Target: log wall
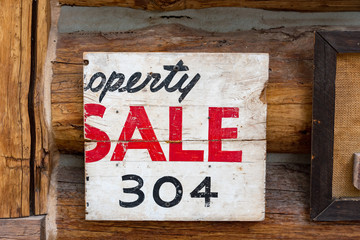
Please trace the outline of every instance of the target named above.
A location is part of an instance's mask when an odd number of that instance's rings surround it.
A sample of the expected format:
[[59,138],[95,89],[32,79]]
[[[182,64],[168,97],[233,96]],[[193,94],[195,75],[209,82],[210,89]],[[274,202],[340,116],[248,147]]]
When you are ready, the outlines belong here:
[[161,25],[129,32],[115,33],[67,33],[59,34],[57,49],[57,57],[53,64],[54,75],[52,85],[52,127],[57,146],[62,152],[83,153],[82,93],[82,53],[86,51],[135,52],[159,51],[190,52],[266,52],[270,53],[269,81],[264,99],[268,104],[267,131],[267,147],[269,152],[310,152],[313,63],[313,33],[316,28],[283,28],[260,31],[247,31],[228,33],[211,33],[184,27],[180,25]]
[[64,5],[79,6],[116,6],[133,8],[146,10],[167,11],[172,10],[195,9],[215,7],[236,7],[257,8],[271,10],[307,11],[316,11],[320,12],[329,11],[356,11],[360,10],[360,5],[359,1],[353,0],[345,0],[341,1],[337,0],[329,0],[325,1],[319,0],[312,1],[306,0],[297,1],[291,0],[220,0],[140,0],[142,1],[136,0],[59,0],[60,4]]
[[[310,153],[312,94],[314,38],[314,30],[354,30],[358,28],[313,26],[299,27],[282,27],[264,30],[237,31],[225,33],[212,33],[175,24],[150,26],[144,29],[121,32],[97,33],[86,32],[59,33],[57,42],[56,57],[52,63],[53,74],[51,107],[53,132],[58,149],[63,152],[83,154],[82,96],[83,92],[82,74],[83,64],[82,53],[86,51],[167,52],[270,52],[269,82],[262,99],[268,103],[267,138],[269,152],[298,152]],[[84,193],[85,195],[83,157],[75,158],[61,155],[57,171],[55,189],[56,199],[54,220],[58,239],[120,239],[240,239],[311,239],[358,239],[359,222],[324,223],[310,221],[309,211],[310,189],[310,155],[305,156],[307,162],[301,164],[277,159],[268,161],[266,175],[266,217],[264,222],[143,222],[85,221]],[[160,1],[81,1],[61,0],[61,4],[95,6],[112,5],[152,10],[150,5]],[[297,7],[312,3],[299,1],[289,5],[293,11]],[[178,10],[189,6],[175,7],[170,4],[160,10]],[[315,11],[323,10],[336,1],[328,1]],[[202,2],[200,6],[206,7],[216,1]],[[338,6],[331,11],[343,10]],[[270,5],[275,1],[265,1]],[[172,1],[176,5],[181,1]],[[276,5],[281,7],[280,0]],[[223,4],[231,2],[224,0]],[[307,11],[312,8],[301,9]],[[350,10],[356,9],[353,5]]]
[[267,162],[266,187],[266,211],[265,220],[261,222],[214,222],[198,221],[194,222],[146,221],[85,221],[85,210],[84,199],[85,189],[84,184],[83,157],[77,158],[62,155],[60,161],[57,179],[57,202],[56,209],[57,239],[64,239],[160,239],[210,239],[214,240],[233,239],[334,239],[359,239],[359,222],[311,222],[309,216],[310,182],[310,166],[306,164],[301,164],[278,162],[275,156],[272,162]]
[[[262,99],[268,103],[267,135],[269,152],[310,152],[313,64],[313,31],[318,30],[355,30],[359,27],[350,28],[309,26],[305,27],[283,27],[265,30],[255,30],[224,33],[212,33],[177,25],[158,25],[139,30],[111,33],[59,33],[56,53],[58,57],[52,62],[53,74],[51,107],[53,132],[49,135],[44,116],[44,84],[51,79],[44,80],[44,70],[50,24],[49,0],[16,0],[0,2],[0,97],[0,109],[1,115],[0,134],[2,138],[0,142],[0,218],[17,217],[46,213],[50,174],[50,146],[49,137],[52,133],[61,152],[83,153],[82,98],[82,52],[87,51],[123,51],[226,52],[270,52],[270,80]],[[114,238],[182,239],[186,237],[198,239],[209,238],[213,239],[264,238],[318,238],[337,239],[346,238],[358,239],[358,223],[314,223],[309,221],[309,165],[290,163],[267,163],[266,221],[258,223],[220,222],[84,222],[84,185],[83,166],[59,166],[55,188],[57,196],[56,211],[50,214],[55,220],[59,239]],[[301,1],[281,0],[259,1],[177,0],[173,1],[157,0],[103,0],[59,0],[61,5],[92,6],[119,6],[139,9],[160,11],[220,7],[246,7],[273,10],[308,11],[360,11],[360,2],[355,0]],[[38,238],[43,232],[43,220],[36,217],[34,222],[7,220],[1,220],[0,238],[12,238],[15,234],[24,239]]]

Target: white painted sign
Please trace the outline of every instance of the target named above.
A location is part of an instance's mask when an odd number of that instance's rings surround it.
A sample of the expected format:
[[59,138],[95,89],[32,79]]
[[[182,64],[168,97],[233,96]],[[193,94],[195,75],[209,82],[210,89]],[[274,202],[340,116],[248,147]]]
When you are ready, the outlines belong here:
[[264,219],[265,205],[264,194],[265,186],[266,126],[266,104],[261,101],[260,97],[268,77],[268,54],[216,53],[84,53],[84,60],[88,60],[88,65],[84,66],[84,105],[86,192],[86,220],[153,220],[258,221]]

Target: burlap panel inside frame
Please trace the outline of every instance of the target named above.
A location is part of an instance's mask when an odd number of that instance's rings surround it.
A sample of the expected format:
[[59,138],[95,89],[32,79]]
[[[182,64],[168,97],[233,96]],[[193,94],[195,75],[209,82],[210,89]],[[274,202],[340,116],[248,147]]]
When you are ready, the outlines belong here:
[[354,187],[352,182],[353,172],[353,154],[356,152],[360,152],[360,53],[348,53],[346,54],[338,54],[337,59],[335,87],[336,85],[335,96],[335,112],[334,135],[333,170],[332,195],[337,198],[342,197],[360,197],[360,190],[358,190]]

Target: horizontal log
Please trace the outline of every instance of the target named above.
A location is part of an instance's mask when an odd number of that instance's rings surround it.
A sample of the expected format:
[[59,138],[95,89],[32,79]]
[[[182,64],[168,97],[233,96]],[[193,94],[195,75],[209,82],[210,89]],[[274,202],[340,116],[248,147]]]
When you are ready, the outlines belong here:
[[267,147],[269,152],[310,152],[312,90],[313,68],[312,62],[313,56],[313,28],[276,29],[263,31],[251,31],[228,33],[209,33],[183,27],[179,25],[161,25],[145,29],[131,32],[102,34],[98,33],[80,33],[60,34],[57,46],[57,58],[53,63],[52,102],[52,124],[55,141],[60,151],[83,153],[82,94],[82,76],[83,64],[82,53],[86,51],[117,52],[141,51],[208,52],[270,52],[270,59],[269,80],[266,91],[266,100],[268,104],[267,137],[268,142]]
[[34,240],[45,239],[45,216],[31,216],[26,218],[4,219],[0,219],[0,239],[23,240]]
[[63,5],[80,6],[116,6],[133,8],[138,9],[162,11],[168,11],[188,9],[197,9],[215,7],[237,7],[256,8],[270,10],[304,11],[322,12],[329,11],[360,11],[360,5],[359,1],[353,0],[346,0],[342,1],[336,0],[329,0],[325,1],[321,0],[317,0],[313,1],[307,0],[296,1],[292,0],[220,0],[171,0],[173,1],[165,0],[144,0],[140,1],[136,0],[59,0],[59,3]]
[[[206,222],[202,221],[194,222],[174,222],[166,221],[160,222],[152,221],[148,222],[135,221],[85,221],[85,214],[84,197],[85,193],[84,178],[84,168],[66,165],[61,165],[66,157],[62,156],[57,174],[57,186],[56,190],[57,202],[56,207],[57,239],[89,239],[104,238],[115,239],[121,236],[125,239],[182,239],[196,236],[195,239],[283,239],[307,239],[314,238],[335,239],[358,239],[360,235],[358,231],[359,223],[354,222],[345,224],[331,223],[311,223],[309,215],[309,181],[310,165],[272,162],[267,162],[266,187],[266,216],[264,221],[260,222]],[[77,159],[71,158],[71,164],[78,165],[75,161],[83,162],[82,158]]]

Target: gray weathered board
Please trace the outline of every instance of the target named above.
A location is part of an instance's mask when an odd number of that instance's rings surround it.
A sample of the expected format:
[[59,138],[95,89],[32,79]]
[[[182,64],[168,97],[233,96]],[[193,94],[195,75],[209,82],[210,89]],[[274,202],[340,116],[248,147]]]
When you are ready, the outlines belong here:
[[268,54],[255,53],[105,53],[84,53],[84,102],[86,190],[86,220],[151,220],[258,221],[264,219],[265,209],[264,191],[265,187],[266,129],[266,105],[260,98],[268,78]]

